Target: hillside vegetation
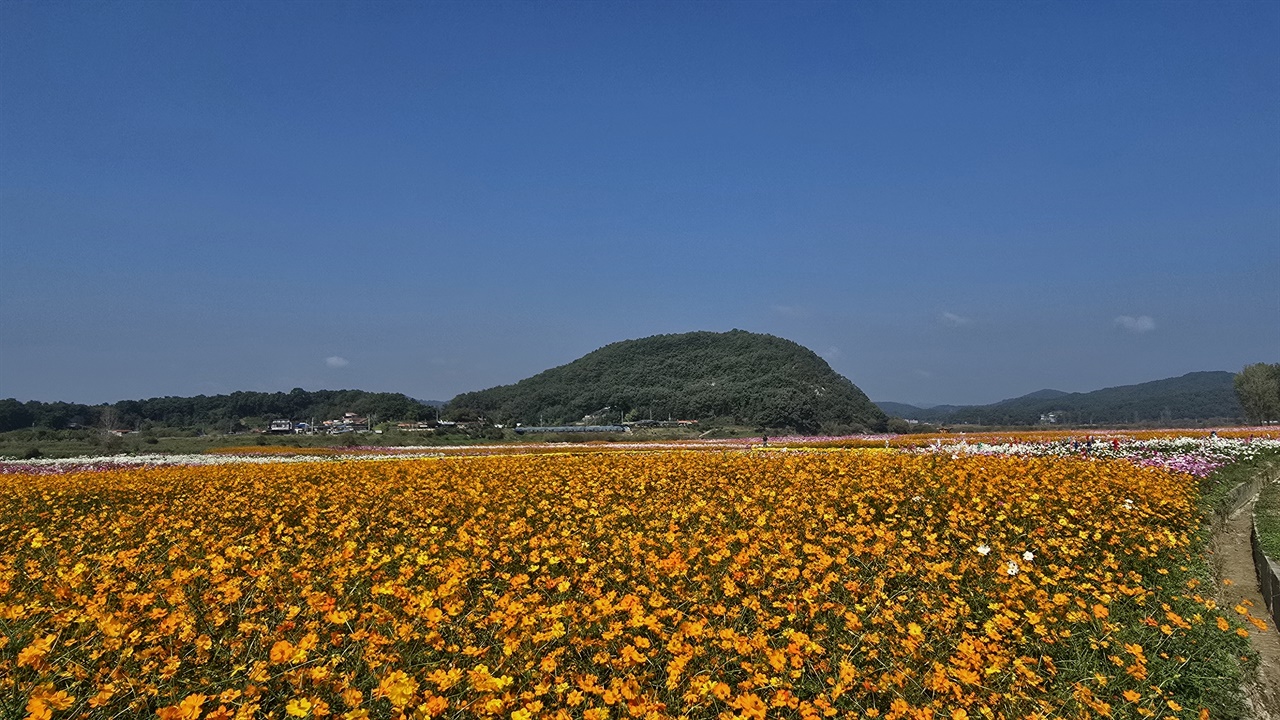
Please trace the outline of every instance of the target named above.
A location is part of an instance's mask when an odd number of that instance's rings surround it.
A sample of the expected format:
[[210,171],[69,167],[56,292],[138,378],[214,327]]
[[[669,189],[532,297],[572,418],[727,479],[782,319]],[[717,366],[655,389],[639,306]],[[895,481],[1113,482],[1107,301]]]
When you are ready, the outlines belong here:
[[898,403],[881,403],[880,407],[893,416],[935,423],[993,425],[1029,425],[1041,422],[1041,418],[1052,413],[1059,424],[1113,424],[1166,423],[1191,420],[1236,420],[1244,415],[1235,391],[1232,372],[1194,372],[1178,377],[1131,385],[1108,388],[1086,393],[1067,393],[1055,390],[1042,390],[1020,397],[982,406],[941,406],[925,409]]
[[566,365],[551,369],[514,384],[461,394],[450,402],[445,412],[453,417],[482,416],[495,423],[560,424],[595,416],[603,420],[686,419],[726,418],[737,424],[768,428],[790,428],[801,432],[871,430],[883,428],[886,417],[853,383],[830,368],[817,354],[793,342],[773,336],[736,330],[725,333],[703,332],[662,335],[610,344]]

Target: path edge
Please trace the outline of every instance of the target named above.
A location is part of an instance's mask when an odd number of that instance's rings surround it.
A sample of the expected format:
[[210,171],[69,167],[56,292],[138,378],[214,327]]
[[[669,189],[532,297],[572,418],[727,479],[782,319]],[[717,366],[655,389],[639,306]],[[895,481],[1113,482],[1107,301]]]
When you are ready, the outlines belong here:
[[1250,545],[1260,591],[1275,627],[1280,629],[1280,564],[1263,552],[1259,538],[1256,522],[1256,515],[1252,515],[1251,520]]
[[1252,479],[1239,483],[1228,492],[1225,500],[1221,506],[1213,511],[1213,529],[1217,530],[1228,521],[1230,517],[1252,501],[1253,497],[1260,492],[1263,485],[1271,480],[1266,472],[1258,472]]
[[[1215,504],[1206,515],[1205,530],[1210,538],[1208,548],[1210,555],[1215,557],[1221,550],[1221,543],[1227,541],[1226,535],[1229,524],[1248,507],[1250,514],[1250,555],[1254,569],[1255,579],[1260,581],[1263,576],[1259,561],[1260,552],[1256,543],[1256,525],[1250,506],[1264,485],[1270,481],[1275,467],[1258,467],[1249,479],[1239,482],[1228,491],[1221,502]],[[1277,720],[1277,716],[1269,712],[1268,708],[1264,663],[1260,650],[1251,639],[1250,643],[1258,657],[1258,662],[1253,673],[1245,672],[1240,689],[1247,707],[1247,717],[1257,720]],[[1220,557],[1210,561],[1215,567],[1214,573],[1221,579]],[[1225,588],[1218,587],[1218,599],[1222,602]],[[1266,598],[1266,586],[1262,586],[1258,592]],[[1268,576],[1275,569],[1273,565],[1266,565]],[[1280,608],[1280,596],[1274,600],[1276,606]],[[1272,625],[1280,632],[1280,624]]]

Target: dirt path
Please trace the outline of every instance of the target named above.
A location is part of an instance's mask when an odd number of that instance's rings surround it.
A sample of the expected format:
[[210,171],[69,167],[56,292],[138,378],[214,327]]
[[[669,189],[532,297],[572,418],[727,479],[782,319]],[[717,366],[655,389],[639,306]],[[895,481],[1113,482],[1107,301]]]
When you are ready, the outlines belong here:
[[1247,607],[1252,616],[1267,619],[1268,628],[1265,632],[1248,625],[1251,643],[1260,656],[1260,665],[1257,679],[1246,690],[1256,718],[1260,720],[1280,720],[1280,636],[1267,613],[1257,582],[1250,546],[1250,534],[1253,502],[1251,501],[1231,516],[1215,535],[1212,545],[1216,568],[1220,581],[1219,602],[1229,610],[1247,599],[1252,605]]

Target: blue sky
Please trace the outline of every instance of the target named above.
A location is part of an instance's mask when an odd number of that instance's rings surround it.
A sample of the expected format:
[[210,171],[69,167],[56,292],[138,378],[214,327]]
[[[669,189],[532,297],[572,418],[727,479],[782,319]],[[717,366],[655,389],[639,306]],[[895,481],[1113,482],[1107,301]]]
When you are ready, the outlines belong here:
[[787,337],[815,350],[875,399],[923,403],[986,403],[1047,387],[1077,392],[1280,358],[1280,2],[779,3],[6,2],[0,17],[0,397],[87,402],[245,390],[360,388],[434,399],[518,380],[614,341],[662,333],[739,328]]

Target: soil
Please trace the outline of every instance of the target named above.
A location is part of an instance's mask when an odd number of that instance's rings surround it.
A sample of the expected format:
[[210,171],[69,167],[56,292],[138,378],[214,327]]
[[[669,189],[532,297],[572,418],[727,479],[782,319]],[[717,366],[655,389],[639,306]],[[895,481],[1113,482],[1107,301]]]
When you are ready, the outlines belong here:
[[1268,630],[1260,631],[1251,625],[1246,626],[1250,633],[1249,638],[1260,659],[1257,677],[1243,688],[1257,720],[1280,720],[1280,636],[1267,611],[1260,593],[1252,557],[1250,542],[1253,501],[1250,501],[1227,520],[1214,536],[1212,546],[1214,562],[1219,579],[1219,604],[1227,610],[1245,602],[1250,615],[1267,620]]

